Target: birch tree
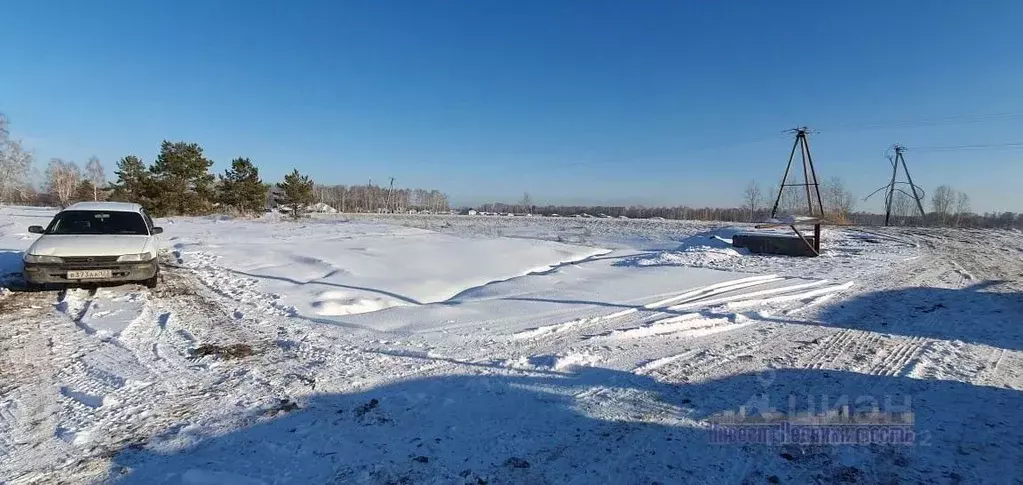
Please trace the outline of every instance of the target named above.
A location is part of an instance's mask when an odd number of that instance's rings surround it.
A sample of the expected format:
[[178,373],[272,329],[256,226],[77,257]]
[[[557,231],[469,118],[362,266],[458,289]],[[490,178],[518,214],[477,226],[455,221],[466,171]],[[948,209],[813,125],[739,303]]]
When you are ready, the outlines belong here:
[[97,157],[93,156],[88,161],[85,168],[85,180],[87,180],[91,183],[93,192],[92,196],[94,201],[99,201],[99,190],[106,184],[105,171],[100,161]]
[[971,210],[969,196],[964,192],[958,192],[956,196],[955,217],[956,215],[955,224],[960,225],[964,217],[969,214],[970,210]]
[[81,175],[79,168],[72,162],[66,162],[60,159],[55,158],[50,160],[46,175],[47,186],[49,192],[58,202],[63,207],[67,207],[71,202],[75,195],[78,188]]
[[835,220],[840,223],[847,222],[849,214],[855,204],[855,200],[851,192],[846,189],[843,180],[837,177],[833,177],[823,184],[822,191],[822,197],[828,212],[830,212]]
[[8,119],[0,112],[0,202],[9,202],[15,194],[20,194],[27,184],[27,180],[33,160],[33,154],[23,149],[20,141],[10,138]]
[[897,223],[905,224],[905,219],[909,217],[912,213],[911,198],[901,191],[896,191],[893,195],[891,207],[892,215]]
[[937,215],[941,223],[945,224],[955,201],[955,191],[950,187],[946,185],[942,185],[937,187],[932,195],[932,209]]
[[746,186],[743,195],[743,199],[745,207],[749,212],[749,222],[755,222],[755,215],[762,201],[762,197],[761,188],[755,180],[751,180]]

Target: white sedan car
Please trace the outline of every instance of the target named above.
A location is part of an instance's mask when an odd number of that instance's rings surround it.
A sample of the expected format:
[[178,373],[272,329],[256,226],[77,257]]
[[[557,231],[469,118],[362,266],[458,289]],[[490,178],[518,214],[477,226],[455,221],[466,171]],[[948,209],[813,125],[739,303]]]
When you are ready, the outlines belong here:
[[28,232],[42,234],[25,252],[23,273],[28,288],[39,288],[47,284],[82,284],[139,282],[151,288],[157,285],[159,269],[157,260],[158,234],[162,233],[162,228],[154,226],[151,218],[139,204],[114,202],[90,202],[74,204],[58,213],[47,227],[31,226]]

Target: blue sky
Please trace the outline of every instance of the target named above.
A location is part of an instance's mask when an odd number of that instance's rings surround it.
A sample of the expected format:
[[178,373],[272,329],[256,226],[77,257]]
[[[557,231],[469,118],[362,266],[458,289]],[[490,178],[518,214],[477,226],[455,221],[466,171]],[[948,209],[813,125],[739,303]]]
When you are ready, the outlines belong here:
[[[819,131],[810,140],[821,177],[841,176],[859,198],[888,181],[884,150],[896,141],[912,148],[906,155],[916,182],[928,190],[945,183],[970,194],[975,211],[1023,211],[1023,148],[998,145],[1023,141],[1023,1],[933,2],[902,0],[881,2],[499,1],[104,1],[13,0],[0,3],[0,110],[10,117],[14,133],[35,149],[41,167],[52,156],[83,162],[92,154],[101,158],[111,172],[116,159],[131,153],[152,161],[162,139],[199,142],[221,170],[236,156],[250,156],[270,181],[295,167],[323,183],[363,183],[397,177],[397,185],[437,188],[448,192],[457,204],[496,199],[516,200],[527,190],[538,203],[612,203],[736,205],[747,180],[776,185],[792,143],[784,129],[805,124]],[[974,149],[926,150],[961,145],[997,145]]]

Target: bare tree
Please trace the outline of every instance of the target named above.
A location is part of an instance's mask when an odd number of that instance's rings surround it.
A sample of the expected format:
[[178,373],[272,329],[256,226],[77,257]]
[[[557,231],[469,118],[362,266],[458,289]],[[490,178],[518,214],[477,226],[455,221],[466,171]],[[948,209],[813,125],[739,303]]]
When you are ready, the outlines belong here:
[[0,202],[10,201],[15,194],[21,194],[28,184],[27,180],[33,160],[33,154],[23,149],[19,140],[11,140],[7,118],[0,112]]
[[769,196],[773,202],[779,195],[779,190],[781,191],[780,196],[777,201],[777,207],[778,215],[793,215],[806,214],[807,208],[805,193],[800,191],[803,187],[791,186],[787,186],[780,190],[778,186],[773,186],[769,192]]
[[746,186],[743,195],[743,199],[745,206],[749,211],[749,222],[755,222],[755,215],[762,201],[762,196],[760,187],[755,180],[751,180]]
[[79,169],[73,162],[66,162],[60,159],[55,158],[50,161],[46,174],[47,185],[50,194],[59,202],[62,207],[67,207],[74,196],[80,180],[81,176]]
[[97,157],[93,156],[89,160],[85,168],[85,180],[88,180],[93,185],[93,201],[99,201],[99,189],[106,184],[105,171],[100,161]]
[[831,213],[836,222],[842,223],[847,222],[849,214],[855,204],[855,200],[851,192],[846,189],[843,180],[837,177],[833,177],[824,183],[822,189],[822,196],[826,205],[826,211]]
[[932,195],[932,209],[938,216],[941,223],[945,224],[952,208],[952,206],[955,200],[955,191],[950,187],[946,185],[942,185],[937,187]]
[[956,226],[959,226],[962,220],[971,210],[969,196],[964,192],[958,192],[956,197],[955,216],[956,216],[955,221]]
[[900,191],[896,191],[893,195],[892,204],[892,214],[898,222],[898,218],[902,218],[901,224],[905,224],[905,218],[909,216],[912,212],[912,205],[911,207],[912,200],[910,196]]

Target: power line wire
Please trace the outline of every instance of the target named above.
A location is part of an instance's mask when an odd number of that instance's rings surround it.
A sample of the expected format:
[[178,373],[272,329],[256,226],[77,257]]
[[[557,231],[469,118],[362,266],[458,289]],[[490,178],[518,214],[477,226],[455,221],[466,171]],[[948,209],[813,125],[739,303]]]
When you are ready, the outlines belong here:
[[925,127],[968,124],[987,122],[1016,118],[1023,118],[1023,110],[980,114],[960,115],[926,119],[893,121],[862,124],[856,125],[839,125],[818,130],[825,133],[846,132],[878,130],[885,129]]
[[1010,142],[1008,143],[978,144],[968,144],[944,146],[932,146],[910,147],[908,148],[914,151],[945,151],[968,150],[1002,149],[1023,149],[1023,142]]
[[[1023,119],[1023,111],[1006,111],[994,113],[950,116],[930,119],[896,121],[863,125],[847,125],[843,127],[819,130],[815,129],[808,132],[814,134],[827,134],[845,131],[862,131],[867,130],[934,126],[977,123],[1015,117]],[[691,147],[678,152],[677,156],[693,156],[703,153],[737,148],[743,146],[759,144],[781,138],[781,135],[787,135],[791,129],[771,135],[751,137],[745,140]],[[1023,142],[1010,142],[1006,143],[978,144],[967,144],[944,146],[912,146],[906,148],[918,152],[933,152],[967,150],[1010,150],[1023,149]],[[550,166],[563,167],[602,167],[634,164],[635,160],[630,159],[597,161],[580,160],[571,162],[555,163]]]

